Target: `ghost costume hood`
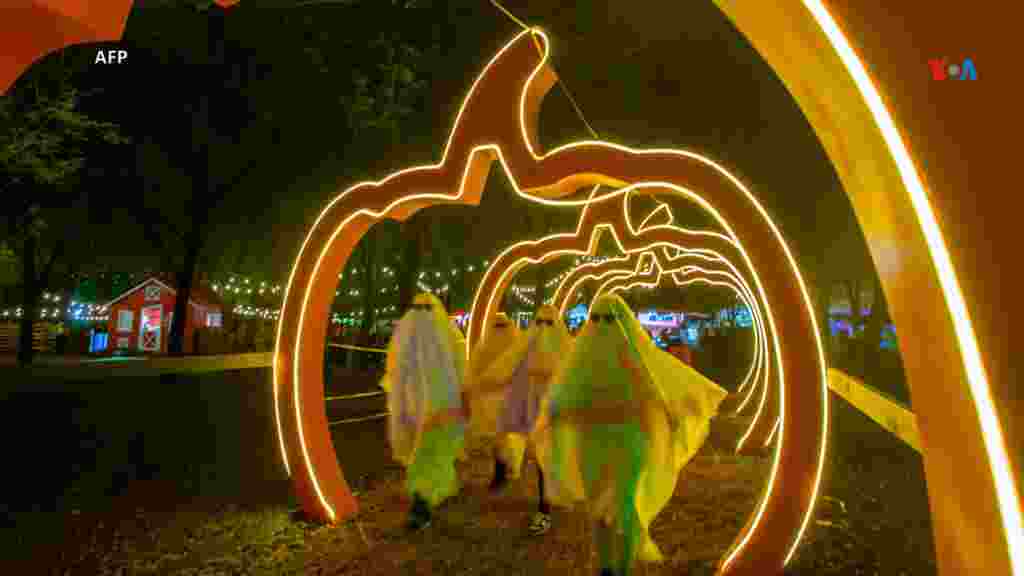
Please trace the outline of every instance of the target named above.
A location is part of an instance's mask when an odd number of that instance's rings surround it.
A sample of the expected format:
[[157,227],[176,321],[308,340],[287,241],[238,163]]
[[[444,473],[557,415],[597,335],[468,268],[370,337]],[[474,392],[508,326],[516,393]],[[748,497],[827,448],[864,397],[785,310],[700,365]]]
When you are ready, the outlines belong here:
[[533,438],[553,502],[566,505],[583,500],[591,515],[634,534],[639,546],[639,558],[649,561],[661,560],[661,553],[648,535],[649,524],[673,495],[679,470],[694,455],[707,434],[708,423],[727,392],[655,346],[625,302],[617,294],[598,297],[584,326],[553,382]]
[[409,489],[434,504],[458,490],[453,461],[462,452],[464,439],[461,393],[465,363],[464,343],[439,300],[431,294],[418,294],[394,331],[388,350],[385,375],[379,384],[388,393],[389,421],[389,438],[394,458],[407,467]]
[[474,434],[484,436],[493,436],[497,430],[497,421],[501,406],[500,390],[504,388],[505,381],[489,382],[490,390],[486,388],[483,376],[498,358],[504,353],[516,346],[523,336],[517,325],[503,313],[498,313],[493,320],[485,326],[482,339],[472,351],[465,387],[471,406],[471,426]]
[[571,348],[572,339],[556,308],[548,304],[539,308],[529,329],[489,366],[482,378],[484,386],[497,385],[502,398],[502,411],[496,424],[498,433],[530,434],[540,411],[541,399],[545,396],[558,367]]

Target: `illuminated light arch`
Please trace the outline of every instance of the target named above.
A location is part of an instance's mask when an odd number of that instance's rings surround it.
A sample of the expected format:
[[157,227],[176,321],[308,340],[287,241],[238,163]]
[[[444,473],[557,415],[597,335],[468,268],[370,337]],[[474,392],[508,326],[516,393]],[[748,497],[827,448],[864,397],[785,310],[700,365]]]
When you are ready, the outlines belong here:
[[[570,297],[582,282],[591,279],[622,276],[646,278],[647,282],[659,283],[662,271],[669,272],[693,264],[721,263],[729,269],[723,271],[727,279],[736,281],[747,292],[749,304],[759,302],[741,273],[725,258],[715,251],[704,248],[684,249],[677,246],[678,255],[672,256],[669,248],[662,247],[651,251],[637,252],[596,264],[588,263],[579,266],[566,275],[558,286],[553,302],[563,315]],[[758,305],[751,308],[755,323],[755,330],[760,330],[762,349],[754,352],[763,352],[763,365],[758,363],[757,356],[753,367],[757,367],[763,376],[763,382],[755,413],[737,444],[737,451],[751,452],[757,449],[750,439],[757,440],[767,436],[778,416],[774,407],[781,390],[770,396],[768,392],[776,392],[770,385],[771,343]],[[659,201],[657,206],[635,229],[629,224],[630,234],[635,234],[649,228],[667,225],[673,221],[674,217],[668,204]],[[729,400],[735,414],[742,412],[754,396],[757,386],[751,386],[737,404]],[[624,222],[629,223],[633,221],[629,214],[629,198],[623,198]],[[644,258],[657,260],[645,269]],[[592,238],[590,255],[596,246],[597,238]],[[496,296],[499,302],[504,289],[503,285]],[[657,186],[649,186],[647,192],[657,191]],[[779,388],[784,385],[780,373]],[[601,228],[595,227],[595,234],[600,233]],[[583,216],[578,227],[583,228]],[[744,386],[750,380],[744,379]],[[756,378],[755,384],[762,381]]]
[[[885,8],[859,7],[855,18],[847,7],[818,0],[786,0],[769,3],[715,0],[716,4],[757,49],[787,87],[809,121],[834,166],[854,208],[876,265],[887,261],[886,249],[898,240],[904,265],[880,276],[894,322],[927,326],[929,337],[919,342],[901,340],[900,345],[920,422],[938,562],[944,573],[1007,573],[1024,576],[1024,524],[1020,486],[993,397],[1009,398],[1012,382],[992,383],[989,378],[965,296],[923,177],[894,117],[893,102],[906,112],[930,97],[933,86],[925,77],[911,79],[917,59],[888,59],[891,44],[867,40],[866,36],[901,37],[904,49],[940,45],[931,21],[894,18],[889,26]],[[915,142],[919,154],[938,153],[937,161],[961,162],[962,152],[958,146],[938,144],[942,121],[925,122],[925,130]],[[994,50],[997,45],[987,26],[964,30],[968,41]],[[986,226],[984,213],[966,219],[947,210],[946,215],[968,230]],[[884,73],[900,84],[899,90],[889,89],[887,104],[876,84]],[[987,329],[988,342],[1006,336]],[[960,421],[966,425],[951,431],[948,421]],[[964,170],[954,185],[966,186]],[[967,409],[949,399],[962,396]],[[991,362],[1006,361],[993,353]]]
[[[597,263],[589,262],[576,267],[563,277],[556,289],[552,302],[563,316],[566,312],[570,298],[579,288],[580,284],[588,280],[600,280],[610,276],[621,276],[635,277],[644,274],[657,274],[659,270],[671,271],[689,265],[716,263],[725,259],[718,253],[711,249],[675,247],[676,255],[668,248],[664,247],[650,251],[636,252]],[[642,220],[634,231],[641,232],[654,225],[669,225],[675,220],[668,203],[658,202],[657,207]],[[758,378],[750,378],[755,371],[760,372],[760,348],[755,345],[755,357],[750,371],[744,379],[736,393],[742,392],[749,382]],[[768,341],[758,307],[749,305],[763,343]],[[741,274],[732,267],[729,271],[743,287],[749,297],[748,302],[757,302],[753,292]],[[751,389],[737,407],[736,412],[741,411],[750,397]],[[631,222],[626,204],[627,220]],[[591,246],[596,247],[597,238]],[[769,358],[768,354],[764,352],[764,358]],[[767,373],[764,379],[767,385]]]
[[[773,319],[770,305],[745,248],[731,241],[731,237],[712,232],[698,232],[667,225],[648,226],[642,231],[633,229],[628,213],[629,199],[615,199],[606,194],[586,206],[576,233],[551,235],[538,241],[521,242],[507,249],[497,257],[482,279],[473,306],[475,321],[471,321],[468,339],[470,346],[475,345],[481,333],[480,327],[496,312],[500,294],[506,289],[512,277],[523,265],[542,263],[556,257],[568,255],[584,255],[594,251],[598,229],[610,232],[620,251],[627,254],[663,247],[673,249],[700,243],[728,256],[724,261],[737,260],[747,264],[765,307],[769,325],[775,330],[779,329]],[[685,188],[666,182],[643,182],[623,188],[622,193],[629,194],[641,192],[653,195],[674,194],[695,202],[711,215],[732,236],[736,236],[726,219],[702,197]],[[727,555],[726,560],[742,557],[753,530],[759,527],[768,501],[766,497],[736,544]],[[779,463],[784,443],[778,443],[765,494],[771,495],[779,477]],[[820,367],[824,367],[817,330],[810,315],[809,300],[804,292],[804,309],[814,329],[811,333],[819,353]],[[809,495],[814,497],[824,461],[819,459],[812,473],[815,483]],[[779,369],[779,379],[784,382],[777,332],[772,331]],[[821,426],[822,442],[827,435],[827,406],[823,401]],[[780,403],[785,400],[785,390],[779,389]],[[802,521],[801,533],[806,527],[806,516]],[[780,405],[779,415],[785,414]],[[823,459],[824,451],[818,453]]]
[[[559,310],[560,315],[565,316],[568,304],[567,300],[573,291],[565,292],[565,286],[578,276],[596,268],[600,270],[606,268],[621,272],[617,267],[635,268],[637,274],[644,266],[642,258],[652,262],[655,254],[648,252],[628,255],[615,258],[610,258],[601,262],[586,262],[572,268],[559,282],[551,299],[552,305]],[[658,202],[655,208],[642,219],[635,229],[641,231],[654,224],[670,224],[674,219],[670,207],[666,203]],[[603,229],[598,229],[592,244],[593,250],[583,256],[595,256],[598,243]],[[595,196],[600,187],[596,186],[590,194]],[[503,293],[498,295],[499,299],[505,295]],[[632,212],[627,209],[627,213]]]
[[[924,453],[940,565],[954,574],[970,572],[972,567],[984,567],[979,573],[1011,573],[1024,576],[1024,526],[1019,493],[999,419],[994,407],[993,391],[959,280],[924,184],[894,119],[862,62],[822,0],[783,0],[768,2],[714,1],[753,44],[790,90],[817,133],[847,190],[864,188],[864,194],[849,194],[875,259],[884,257],[876,240],[897,237],[905,240],[908,261],[931,263],[908,285],[909,271],[881,277],[894,319],[945,319],[953,338],[942,337],[941,344],[950,351],[948,362],[908,365],[908,380],[951,391],[967,391],[978,421],[956,440],[956,457],[931,459],[927,448]],[[958,407],[945,407],[946,396],[934,399],[918,398],[914,404],[930,418],[922,420],[922,435],[941,438],[948,419],[961,417]],[[90,4],[89,17],[122,31],[130,0],[97,0]],[[287,359],[274,355],[275,426],[281,438],[282,420],[290,418],[291,390],[278,391],[280,378],[288,372]],[[43,35],[29,34],[14,40],[14,48],[42,54],[53,48]],[[963,507],[959,499],[942,497],[960,491],[965,484],[979,489],[985,497],[984,506]],[[1,62],[0,73],[4,90],[34,58]],[[942,331],[940,327],[926,345],[902,341],[903,354],[913,359],[930,353]],[[864,226],[864,215],[875,213],[883,196],[894,219]],[[902,20],[898,34],[923,36],[929,22],[919,19],[914,25]],[[991,537],[1003,536],[1008,553],[992,555]],[[974,467],[975,443],[980,446],[988,467]],[[867,23],[886,16],[883,8],[868,9]],[[943,149],[939,155],[948,160],[960,160],[962,152]],[[872,186],[853,187],[868,172]],[[876,67],[898,69],[902,64],[878,61]],[[920,97],[904,88],[904,102]],[[825,81],[801,81],[814,73]],[[280,354],[282,338],[279,330],[275,349]],[[862,126],[870,129],[853,132],[844,128]],[[735,560],[721,567],[728,570],[739,564]],[[282,453],[289,474],[288,452]],[[973,541],[961,545],[968,535]],[[844,130],[832,129],[839,122]],[[923,136],[918,146],[927,146]],[[968,228],[980,225],[972,220]]]
[[[666,255],[667,249],[638,253],[618,258],[612,258],[600,263],[589,263],[578,266],[569,272],[560,284],[553,299],[553,304],[564,316],[572,295],[576,293],[580,285],[591,280],[602,281],[607,278],[631,278],[652,273],[656,266],[660,269],[674,269],[676,264],[680,266],[715,263],[721,258],[712,251],[692,250],[682,250],[674,257]],[[759,382],[763,375],[767,386],[767,372],[762,372],[762,363],[770,358],[764,348],[768,342],[760,312],[756,307],[750,307],[755,324],[755,339],[754,356],[749,370],[738,389],[730,397],[741,397],[735,404],[734,412],[738,413],[744,408],[756,388],[756,384],[748,387],[752,383]],[[741,277],[734,280],[743,285],[746,292],[752,298],[753,292]],[[657,260],[659,251],[665,260]],[[728,272],[732,278],[731,270],[723,269]]]
[[[713,258],[707,263],[720,264],[715,268],[710,268],[678,260],[666,267],[656,260],[655,269],[645,274],[613,277],[604,281],[594,293],[594,299],[607,292],[641,286],[652,287],[659,286],[666,275],[680,288],[692,282],[685,280],[691,277],[706,284],[730,287],[743,300],[751,311],[754,321],[755,333],[760,333],[757,342],[761,346],[765,357],[770,359],[769,342],[756,302],[746,283],[729,262],[721,258]],[[752,386],[734,413],[740,413],[752,397],[755,389],[761,390],[755,413],[736,444],[736,452],[755,453],[770,434],[779,416],[773,408],[774,402],[768,401],[776,399],[781,392],[782,380],[776,388],[770,385],[770,361],[764,365],[764,378],[762,386]]]
[[[746,187],[719,165],[698,154],[677,150],[636,150],[607,142],[589,141],[561,146],[541,156],[536,154],[536,122],[540,101],[556,80],[546,63],[547,37],[537,29],[521,33],[492,59],[473,85],[458,114],[439,164],[402,170],[380,181],[357,184],[337,196],[320,214],[303,243],[288,281],[275,350],[275,418],[299,501],[310,516],[332,522],[355,512],[357,505],[344,479],[327,428],[323,392],[322,358],[327,327],[325,315],[310,311],[328,309],[338,275],[357,242],[369,227],[383,218],[403,220],[424,207],[445,204],[478,205],[488,171],[495,160],[501,163],[516,193],[537,203],[585,207],[586,213],[626,192],[621,190],[581,200],[565,200],[586,185],[645,188],[645,194],[661,190],[696,201],[728,234],[700,233],[667,226],[652,226],[636,236],[618,238],[631,251],[637,243],[674,247],[691,243],[701,234],[722,253],[742,264],[766,309],[780,376],[788,385],[778,400],[782,424],[769,479],[760,503],[723,562],[723,572],[754,573],[781,569],[803,535],[818,494],[828,430],[824,357],[810,300],[794,258],[774,223]],[[493,311],[493,302],[485,308],[473,307],[468,339],[478,339],[481,324]],[[491,292],[498,276],[492,266],[478,295]],[[776,322],[771,310],[786,310],[787,322]],[[690,190],[699,190],[715,203],[710,203]]]
[[[777,387],[772,387],[770,383],[771,363],[765,364],[765,376],[759,388],[760,394],[754,415],[745,431],[737,442],[736,451],[740,453],[754,453],[757,449],[757,442],[762,438],[766,438],[762,446],[766,446],[775,424],[781,421],[778,412],[774,409],[778,396],[783,393],[782,388],[785,384],[780,381]],[[741,282],[737,282],[733,273],[694,267],[701,276],[686,281],[679,273],[673,273],[672,277],[677,286],[682,287],[695,282],[700,282],[713,285],[725,285],[741,293],[748,289]],[[751,386],[750,392],[744,399],[743,403],[736,408],[735,413],[741,413],[746,403],[752,398],[758,386]],[[769,342],[766,336],[760,339],[764,348],[764,355],[768,358]],[[762,320],[760,321],[762,335],[765,331]],[[712,280],[716,277],[722,277],[721,281]]]
[[[563,280],[554,298],[554,305],[564,314],[570,298],[585,281],[629,278],[641,282],[659,283],[662,273],[688,266],[705,265],[720,265],[725,273],[740,286],[746,295],[744,302],[754,302],[753,291],[742,277],[734,274],[733,269],[725,265],[723,258],[712,250],[697,249],[693,250],[681,249],[678,255],[670,257],[668,248],[633,254],[622,258],[613,258],[595,265],[591,264],[582,265],[572,270]],[[762,348],[768,341],[759,307],[750,306],[755,326],[756,345],[751,369],[739,387],[731,396],[735,397],[746,392],[736,405],[735,413],[740,412],[749,400],[755,387],[747,388],[749,383],[760,381],[762,360],[771,358]],[[645,257],[651,260],[650,265],[644,262]],[[767,386],[767,372],[764,376]]]
[[[753,335],[755,342],[751,365],[741,384],[731,396],[739,396],[750,382],[756,381],[760,378],[761,370],[762,347],[766,339],[763,334],[760,324],[760,317],[755,306],[751,304],[750,296],[751,292],[748,287],[743,286],[743,281],[734,277],[730,271],[726,270],[720,271],[729,278],[721,284],[727,285],[748,308],[751,312],[754,325]],[[662,273],[655,281],[649,282],[632,274],[617,275],[602,285],[596,293],[612,292],[627,290],[637,287],[643,287],[652,288],[660,285],[666,274]],[[701,270],[708,271],[696,265],[686,265],[678,272],[689,273]],[[749,399],[756,385],[749,389],[745,399],[741,401],[741,404]],[[679,281],[675,274],[667,275],[676,281],[677,285]],[[707,284],[714,285],[720,284],[718,282],[708,281]],[[743,410],[741,405],[734,411],[737,413]]]
[[778,430],[780,426],[781,420],[776,420],[771,432],[767,438],[764,443],[764,447],[768,447],[774,439]]

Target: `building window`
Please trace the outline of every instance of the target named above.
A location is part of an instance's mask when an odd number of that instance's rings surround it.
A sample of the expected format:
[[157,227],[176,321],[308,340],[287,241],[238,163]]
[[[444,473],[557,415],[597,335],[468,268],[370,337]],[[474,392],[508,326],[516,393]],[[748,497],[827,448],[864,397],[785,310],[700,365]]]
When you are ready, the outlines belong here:
[[149,302],[154,301],[159,301],[161,294],[161,289],[159,285],[154,284],[146,287],[144,293],[145,301]]
[[118,314],[118,332],[132,332],[134,314],[132,310],[121,310]]
[[207,316],[207,320],[206,327],[218,328],[222,327],[222,313],[208,313]]

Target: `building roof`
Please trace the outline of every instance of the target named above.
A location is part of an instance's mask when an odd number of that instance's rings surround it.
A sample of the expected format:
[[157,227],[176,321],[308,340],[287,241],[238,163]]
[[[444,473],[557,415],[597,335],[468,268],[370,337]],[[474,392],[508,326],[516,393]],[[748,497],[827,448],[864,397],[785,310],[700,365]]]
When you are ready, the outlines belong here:
[[[109,307],[140,289],[146,285],[152,283],[156,283],[172,293],[176,293],[176,283],[172,280],[168,274],[151,275],[133,287],[123,292],[105,305]],[[212,292],[197,283],[192,287],[191,296],[189,300],[191,304],[199,306],[219,308],[223,309],[223,304],[219,298]]]

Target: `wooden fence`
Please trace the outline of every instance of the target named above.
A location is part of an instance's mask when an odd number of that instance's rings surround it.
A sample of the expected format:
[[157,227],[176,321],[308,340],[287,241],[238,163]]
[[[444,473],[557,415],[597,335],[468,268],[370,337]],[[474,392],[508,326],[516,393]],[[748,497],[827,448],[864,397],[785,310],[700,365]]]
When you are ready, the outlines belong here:
[[[55,349],[56,345],[56,332],[48,322],[37,322],[33,324],[33,348],[38,352],[47,352]],[[20,331],[20,327],[19,323],[9,322],[0,324],[0,353],[8,353],[15,352],[18,347],[18,339]]]

